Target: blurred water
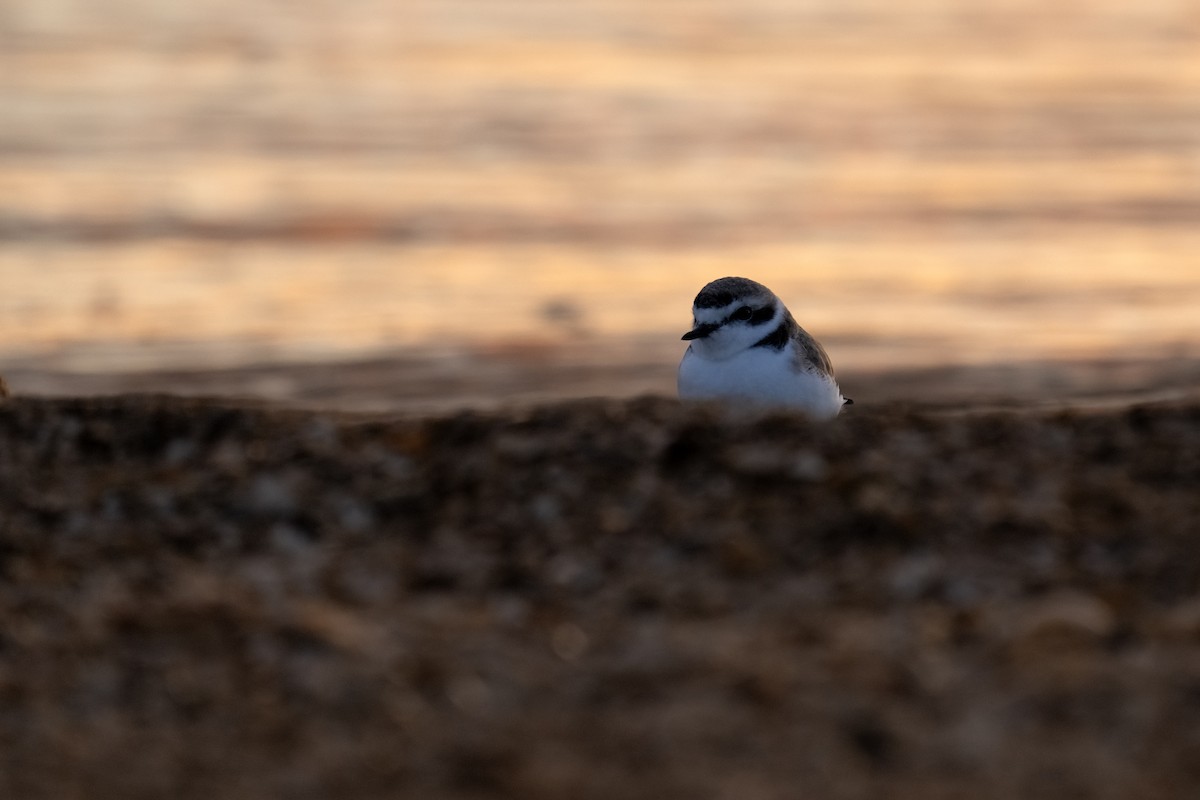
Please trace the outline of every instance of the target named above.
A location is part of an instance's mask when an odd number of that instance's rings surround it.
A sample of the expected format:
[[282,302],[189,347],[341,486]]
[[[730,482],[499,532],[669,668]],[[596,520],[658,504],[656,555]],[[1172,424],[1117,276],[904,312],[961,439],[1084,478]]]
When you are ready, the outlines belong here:
[[856,2],[541,0],[320,3],[33,2],[9,3],[0,17],[0,364],[96,371],[325,359],[458,348],[502,352],[583,343],[596,358],[676,359],[694,292],[711,278],[738,273],[769,284],[829,347],[839,368],[1085,357],[1200,354],[1200,9],[1192,2],[1055,6],[1025,2]]

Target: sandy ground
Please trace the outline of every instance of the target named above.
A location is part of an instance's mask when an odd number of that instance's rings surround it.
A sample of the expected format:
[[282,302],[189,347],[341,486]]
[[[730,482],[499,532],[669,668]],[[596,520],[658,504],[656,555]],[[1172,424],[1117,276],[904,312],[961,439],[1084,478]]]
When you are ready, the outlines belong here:
[[0,404],[0,796],[27,798],[494,797],[659,798],[1193,798],[1200,783],[1200,492],[1200,403],[1190,400],[1084,410],[907,410],[899,404],[865,402],[825,427],[790,417],[740,417],[653,398],[579,401],[419,418],[264,408],[240,402],[129,395],[94,399],[12,398]]

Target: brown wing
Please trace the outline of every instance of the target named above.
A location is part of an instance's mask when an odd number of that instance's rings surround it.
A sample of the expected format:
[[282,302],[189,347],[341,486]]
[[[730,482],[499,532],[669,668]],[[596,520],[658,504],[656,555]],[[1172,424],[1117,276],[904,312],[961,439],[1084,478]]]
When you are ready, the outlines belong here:
[[796,358],[802,362],[799,366],[813,365],[818,370],[834,378],[834,371],[830,357],[819,342],[802,328],[797,325],[794,337],[797,343]]

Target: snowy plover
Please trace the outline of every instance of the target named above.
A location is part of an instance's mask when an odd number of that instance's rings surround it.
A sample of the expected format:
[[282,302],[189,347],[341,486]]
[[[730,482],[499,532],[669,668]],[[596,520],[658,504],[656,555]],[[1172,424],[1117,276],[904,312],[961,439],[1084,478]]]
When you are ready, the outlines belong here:
[[707,284],[696,297],[693,305],[694,327],[681,338],[690,342],[678,369],[678,394],[684,400],[723,399],[741,401],[751,405],[795,408],[818,420],[835,418],[843,405],[853,402],[840,394],[830,359],[820,344],[798,325],[784,304],[766,286],[745,278],[725,277]]

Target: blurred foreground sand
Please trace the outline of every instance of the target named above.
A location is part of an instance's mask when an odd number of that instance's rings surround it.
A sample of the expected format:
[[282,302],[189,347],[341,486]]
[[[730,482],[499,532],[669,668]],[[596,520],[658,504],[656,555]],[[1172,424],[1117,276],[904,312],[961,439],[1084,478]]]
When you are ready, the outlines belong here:
[[933,414],[864,405],[831,425],[812,426],[795,417],[735,418],[662,400],[572,402],[502,414],[467,413],[431,420],[358,420],[322,413],[252,409],[227,402],[127,397],[95,400],[6,400],[0,413],[0,795],[27,800],[107,797],[246,800],[272,796],[383,798],[804,798],[1193,800],[1200,772],[1200,567],[1195,556],[1200,502],[1200,404],[1168,403],[1105,411]]

